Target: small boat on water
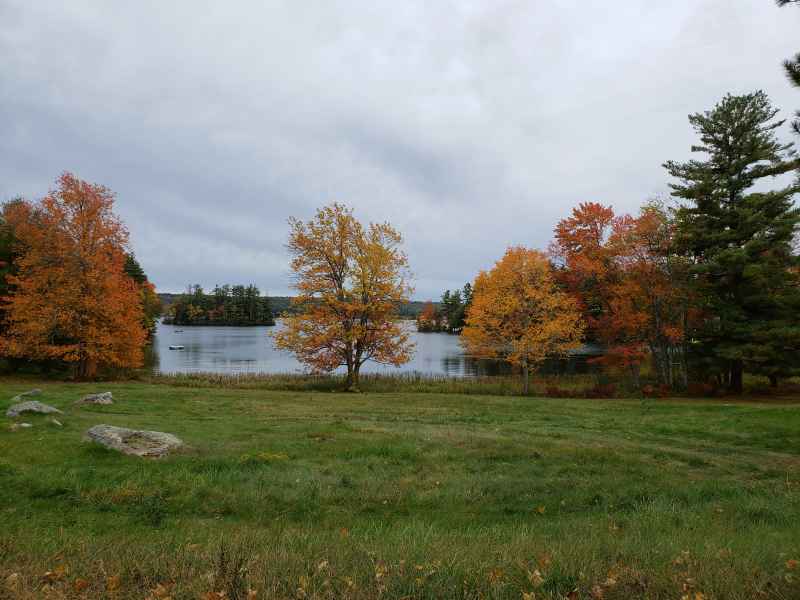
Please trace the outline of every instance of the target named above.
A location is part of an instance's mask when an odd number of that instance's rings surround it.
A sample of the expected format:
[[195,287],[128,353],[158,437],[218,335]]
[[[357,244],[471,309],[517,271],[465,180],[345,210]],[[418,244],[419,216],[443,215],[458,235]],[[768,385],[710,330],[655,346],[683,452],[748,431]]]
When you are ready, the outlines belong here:
[[171,350],[183,350],[186,348],[182,345],[170,345],[169,348]]
[[175,330],[174,333],[181,333],[185,330]]

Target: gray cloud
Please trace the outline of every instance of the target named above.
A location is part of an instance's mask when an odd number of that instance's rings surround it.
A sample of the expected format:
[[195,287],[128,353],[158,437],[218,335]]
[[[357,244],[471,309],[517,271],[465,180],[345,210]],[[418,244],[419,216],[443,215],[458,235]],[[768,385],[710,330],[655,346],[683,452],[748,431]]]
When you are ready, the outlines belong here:
[[42,196],[62,169],[111,187],[118,195],[117,210],[127,222],[138,258],[161,290],[179,290],[190,283],[254,282],[273,293],[287,293],[286,221],[289,216],[310,217],[316,207],[336,199],[351,205],[364,220],[389,220],[404,232],[419,298],[436,297],[443,288],[460,286],[499,257],[509,243],[546,248],[555,223],[580,201],[595,200],[632,212],[647,196],[668,191],[662,161],[687,157],[693,139],[685,115],[709,108],[726,93],[765,89],[787,116],[800,104],[800,96],[784,78],[779,62],[799,50],[800,8],[777,9],[769,0],[677,0],[673,2],[486,1],[377,3],[347,2],[156,3],[36,2],[0,1],[0,198]]

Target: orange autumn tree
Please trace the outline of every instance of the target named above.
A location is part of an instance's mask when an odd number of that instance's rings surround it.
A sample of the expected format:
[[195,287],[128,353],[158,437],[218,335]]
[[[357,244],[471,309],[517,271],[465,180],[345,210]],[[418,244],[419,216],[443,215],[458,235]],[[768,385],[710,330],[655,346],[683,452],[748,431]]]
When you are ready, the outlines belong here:
[[585,323],[589,341],[599,341],[607,327],[610,311],[610,288],[615,282],[616,274],[613,253],[607,244],[615,217],[612,207],[586,201],[573,210],[571,217],[563,219],[556,225],[554,242],[550,245],[550,254],[560,267],[556,272],[557,280],[577,301]]
[[624,321],[638,315],[629,312],[617,312],[621,305],[619,294],[626,284],[618,255],[621,247],[609,242],[619,222],[631,217],[616,217],[611,207],[592,202],[586,202],[573,209],[572,216],[561,220],[555,228],[555,239],[550,248],[551,255],[559,267],[556,272],[557,280],[578,303],[586,326],[586,337],[589,342],[603,344],[604,355],[596,360],[606,366],[613,366],[629,370],[637,382],[640,367],[647,354],[647,348],[640,337],[634,321]]
[[605,351],[599,363],[628,370],[638,388],[640,367],[648,357],[652,358],[660,383],[673,386],[679,383],[686,386],[685,333],[688,316],[687,284],[685,280],[686,264],[673,250],[674,226],[666,209],[656,202],[644,205],[638,218],[627,215],[615,216],[611,208],[595,203],[583,203],[557,225],[550,254],[560,266],[557,271],[558,282],[578,301],[587,324],[587,339],[603,345]]
[[57,180],[57,188],[37,203],[24,201],[13,206],[7,217],[20,244],[17,272],[10,280],[15,289],[7,304],[6,330],[0,341],[0,349],[4,355],[37,361],[56,360],[72,365],[78,378],[92,378],[100,367],[141,367],[146,334],[142,322],[143,315],[139,292],[134,282],[124,273],[125,253],[128,242],[127,230],[112,211],[113,195],[107,188],[82,181],[66,172]]
[[580,346],[583,329],[580,312],[574,299],[558,289],[547,257],[541,252],[520,247],[512,247],[507,250],[503,258],[489,271],[482,271],[475,280],[472,299],[461,338],[469,355],[487,358],[502,358],[522,368],[525,395],[529,390],[529,372],[550,356],[563,356]]
[[618,275],[609,291],[610,309],[605,338],[615,342],[609,353],[610,360],[618,359],[630,368],[638,386],[638,366],[646,355],[651,357],[659,382],[670,387],[686,387],[688,380],[686,357],[686,332],[690,317],[690,289],[688,283],[686,259],[675,254],[673,246],[675,226],[666,209],[656,202],[644,205],[638,217],[625,215],[615,219],[608,246],[613,256]]
[[408,333],[397,321],[397,306],[409,301],[411,291],[407,258],[401,248],[402,236],[387,223],[364,226],[355,219],[351,210],[340,204],[335,203],[318,210],[314,220],[307,222],[291,218],[288,248],[292,254],[291,269],[296,279],[294,287],[300,294],[292,301],[298,313],[284,317],[284,327],[274,335],[276,346],[294,353],[299,360],[316,372],[330,372],[343,366],[347,369],[346,388],[350,390],[358,390],[360,368],[368,361],[397,366],[409,361],[413,350]]
[[420,332],[426,332],[439,331],[440,327],[440,316],[436,308],[431,300],[425,302],[420,313],[417,318],[417,330]]

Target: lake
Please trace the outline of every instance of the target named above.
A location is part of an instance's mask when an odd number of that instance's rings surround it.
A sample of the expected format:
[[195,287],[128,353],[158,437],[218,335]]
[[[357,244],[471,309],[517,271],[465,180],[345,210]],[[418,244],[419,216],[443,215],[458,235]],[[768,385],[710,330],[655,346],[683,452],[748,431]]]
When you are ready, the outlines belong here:
[[[246,327],[178,326],[159,324],[153,345],[150,360],[152,370],[157,373],[176,373],[209,372],[234,374],[249,373],[304,373],[304,367],[289,353],[275,349],[269,333],[279,327]],[[399,368],[367,362],[362,368],[363,373],[391,373],[414,372],[429,375],[444,375],[456,377],[501,374],[510,372],[508,365],[494,361],[478,360],[465,356],[457,336],[444,333],[417,333],[414,321],[408,321],[412,340],[417,345],[412,360]],[[169,345],[183,345],[185,350],[170,350]]]

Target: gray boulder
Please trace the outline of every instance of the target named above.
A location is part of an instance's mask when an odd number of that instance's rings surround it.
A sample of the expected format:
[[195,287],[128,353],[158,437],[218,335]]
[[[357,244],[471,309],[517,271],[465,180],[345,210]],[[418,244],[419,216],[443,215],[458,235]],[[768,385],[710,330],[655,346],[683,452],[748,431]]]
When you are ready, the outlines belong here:
[[41,394],[41,389],[33,389],[22,393],[12,398],[12,403],[18,403],[23,402],[25,398],[33,396],[37,396]]
[[107,405],[113,404],[113,397],[112,392],[108,391],[108,392],[87,395],[76,401],[75,404],[84,404]]
[[56,408],[38,401],[32,400],[34,401],[25,401],[12,405],[6,412],[6,417],[15,418],[23,413],[57,414],[62,414],[62,412]]
[[90,428],[87,432],[87,437],[91,440],[111,449],[130,455],[144,457],[163,457],[170,451],[184,445],[180,439],[172,434],[154,431],[136,430],[102,424]]

